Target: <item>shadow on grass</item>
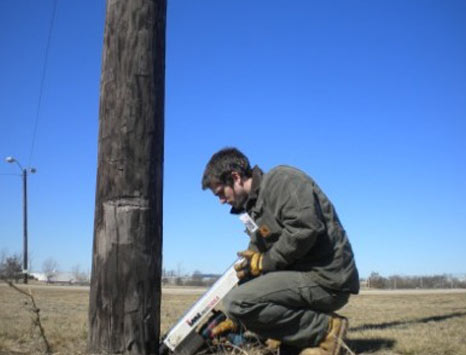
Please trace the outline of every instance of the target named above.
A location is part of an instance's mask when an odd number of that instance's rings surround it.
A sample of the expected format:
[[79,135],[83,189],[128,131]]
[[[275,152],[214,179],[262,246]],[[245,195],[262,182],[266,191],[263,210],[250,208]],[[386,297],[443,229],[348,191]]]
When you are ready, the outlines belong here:
[[364,324],[360,326],[351,328],[348,330],[353,331],[359,331],[367,329],[384,329],[401,325],[405,325],[432,322],[430,321],[438,322],[453,318],[466,316],[466,312],[456,312],[454,313],[437,316],[426,317],[407,321],[395,321],[383,323],[369,324]]
[[355,338],[357,339],[349,339],[345,341],[347,345],[351,350],[357,354],[362,353],[369,352],[373,352],[385,349],[390,349],[394,347],[396,341],[392,339],[381,338],[365,339],[361,339]]

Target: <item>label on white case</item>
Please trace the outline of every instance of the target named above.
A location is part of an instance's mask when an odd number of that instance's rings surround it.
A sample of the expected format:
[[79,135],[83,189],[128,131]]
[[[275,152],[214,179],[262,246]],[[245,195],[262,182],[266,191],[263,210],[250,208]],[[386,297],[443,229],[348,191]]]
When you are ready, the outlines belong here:
[[249,215],[248,213],[244,213],[240,215],[239,218],[244,224],[248,230],[249,232],[253,233],[258,230],[258,226],[257,225],[254,221]]

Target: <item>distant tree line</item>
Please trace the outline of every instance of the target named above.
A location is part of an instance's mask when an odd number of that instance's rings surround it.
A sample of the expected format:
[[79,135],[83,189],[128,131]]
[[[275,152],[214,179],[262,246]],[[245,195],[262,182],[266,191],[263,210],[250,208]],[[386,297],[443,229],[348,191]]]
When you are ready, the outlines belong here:
[[[446,274],[426,276],[408,276],[394,275],[385,277],[376,272],[372,272],[367,279],[361,279],[361,285],[369,288],[380,289],[434,289],[457,288],[466,288],[466,276],[461,278]],[[203,274],[197,270],[191,274],[183,273],[179,266],[178,270],[162,270],[162,285],[193,286],[202,286],[207,287],[212,285],[221,275],[209,274]]]
[[376,272],[372,272],[366,280],[361,280],[368,288],[385,289],[414,289],[418,288],[423,289],[433,289],[456,288],[466,288],[466,278],[458,278],[448,274],[427,276],[407,276],[393,275],[385,278]]
[[209,287],[222,275],[210,274],[202,274],[199,270],[195,270],[192,274],[183,274],[179,267],[177,271],[173,270],[166,270],[165,267],[162,271],[162,285],[166,286],[168,285],[187,286]]
[[[394,275],[385,277],[376,272],[372,272],[367,279],[361,279],[362,286],[375,289],[433,289],[456,288],[466,288],[466,277],[456,277],[448,274],[427,276],[406,276]],[[162,285],[192,286],[205,287],[211,286],[222,275],[210,274],[204,274],[197,270],[191,274],[183,273],[180,265],[177,270],[162,270]],[[22,257],[18,254],[13,254],[9,255],[3,251],[0,254],[0,278],[12,281],[19,282],[23,278],[22,267]],[[52,258],[47,258],[43,264],[42,269],[49,283],[56,276],[58,268],[57,262]],[[79,265],[76,265],[72,271],[74,283],[85,284],[89,283],[88,273],[81,271]]]
[[[23,279],[22,259],[22,255],[18,254],[9,254],[5,249],[0,252],[0,279],[18,282]],[[56,260],[49,256],[42,264],[42,273],[45,278],[47,283],[51,283],[55,282],[55,278],[60,274],[60,268]],[[80,265],[75,265],[69,275],[71,275],[72,284],[89,285],[89,273],[81,270]],[[30,272],[27,277],[32,280],[36,278]]]

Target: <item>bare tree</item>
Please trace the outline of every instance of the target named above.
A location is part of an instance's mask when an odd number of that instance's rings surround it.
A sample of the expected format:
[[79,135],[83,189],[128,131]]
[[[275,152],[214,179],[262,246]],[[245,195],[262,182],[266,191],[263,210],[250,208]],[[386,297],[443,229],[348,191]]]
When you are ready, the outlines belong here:
[[72,269],[72,275],[75,282],[80,283],[88,283],[89,281],[88,277],[88,273],[81,271],[81,268],[79,264],[76,264]]
[[202,273],[199,270],[195,270],[192,274],[190,279],[188,283],[186,283],[190,286],[204,286],[203,277]]
[[177,272],[177,277],[181,278],[182,277],[184,276],[184,270],[182,264],[182,262],[178,262],[177,265],[177,269],[176,274]]
[[2,248],[0,251],[0,265],[3,265],[8,255],[8,249],[6,248]]
[[160,325],[160,309],[162,221],[163,135],[165,48],[165,26],[166,0],[107,0],[101,82],[99,121],[99,148],[94,230],[93,261],[89,310],[89,349],[91,353],[157,354]]
[[47,283],[50,283],[54,277],[58,274],[58,264],[56,260],[51,257],[49,257],[43,262],[42,266],[42,270],[45,275],[47,279]]
[[28,270],[30,274],[33,269],[34,253],[34,252],[30,250],[28,252]]
[[16,283],[22,276],[22,259],[20,255],[16,254],[8,256],[7,254],[2,252],[0,259],[1,263],[0,264],[0,277],[7,280],[15,280]]

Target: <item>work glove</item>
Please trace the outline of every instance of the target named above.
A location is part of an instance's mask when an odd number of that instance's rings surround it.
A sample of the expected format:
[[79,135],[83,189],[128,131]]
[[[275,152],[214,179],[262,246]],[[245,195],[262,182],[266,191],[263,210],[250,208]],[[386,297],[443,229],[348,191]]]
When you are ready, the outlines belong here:
[[238,329],[238,325],[232,320],[228,318],[227,319],[221,322],[212,329],[209,336],[213,338],[218,336],[227,332],[234,332]]
[[237,276],[240,280],[247,276],[259,276],[262,272],[262,264],[263,254],[259,252],[256,252],[252,250],[247,250],[240,252],[238,252],[238,256],[244,259],[239,263],[234,265],[235,271],[236,269]]

